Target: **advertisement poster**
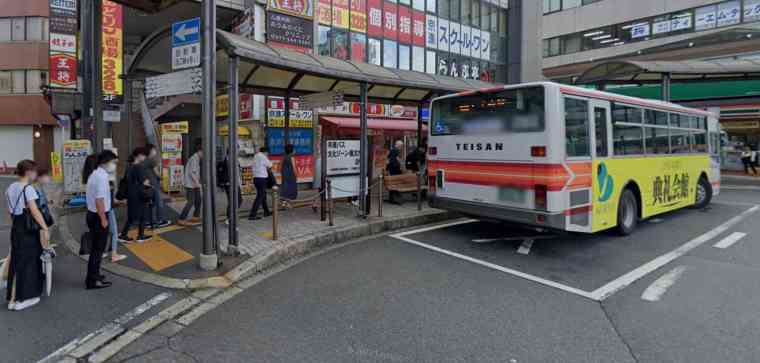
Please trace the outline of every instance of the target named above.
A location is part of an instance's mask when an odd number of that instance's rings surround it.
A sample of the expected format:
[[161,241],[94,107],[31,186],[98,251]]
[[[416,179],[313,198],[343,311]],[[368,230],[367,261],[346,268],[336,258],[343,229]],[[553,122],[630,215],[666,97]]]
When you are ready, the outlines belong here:
[[51,152],[51,164],[52,168],[51,173],[53,182],[58,183],[63,182],[63,170],[61,156],[61,152]]
[[[289,142],[294,145],[296,155],[313,155],[313,128],[291,128],[289,131]],[[267,128],[267,144],[271,155],[279,155],[284,154],[284,148],[285,144],[284,139],[284,128]]]
[[356,33],[351,33],[351,60],[358,62],[366,62],[366,37],[364,34]]
[[188,121],[181,121],[179,122],[164,123],[160,125],[161,132],[162,134],[167,133],[175,133],[184,134],[189,132],[189,125]]
[[84,190],[84,183],[82,179],[82,171],[85,160],[91,151],[91,144],[89,140],[71,140],[64,142],[62,158],[64,183],[64,193],[78,193]]
[[350,10],[349,9],[349,0],[332,0],[332,23],[333,27],[343,29],[349,29],[350,22],[349,21]]
[[328,25],[328,26],[332,24],[331,0],[319,0],[318,5],[317,14],[318,22],[321,24]]
[[123,89],[121,76],[123,72],[123,10],[122,6],[111,1],[105,0],[102,4],[102,87],[104,99],[111,103],[118,104],[123,103]]
[[268,0],[268,9],[279,12],[291,15],[312,19],[314,15],[313,2],[312,0]]
[[177,192],[181,190],[183,173],[182,156],[183,145],[182,140],[182,134],[178,132],[162,132],[161,137],[162,178],[162,188],[164,192]]
[[368,15],[367,26],[367,34],[371,37],[382,37],[383,33],[383,21],[382,4],[382,0],[367,0]]
[[[298,183],[306,183],[314,181],[314,157],[310,155],[293,156],[294,166]],[[272,170],[279,184],[282,182],[281,173],[281,166],[282,156],[270,156],[273,166]]]
[[296,50],[305,53],[311,53],[313,45],[313,24],[311,20],[301,18],[277,13],[269,13],[267,23],[267,32],[268,42],[280,46]]
[[350,0],[350,30],[356,32],[365,33],[367,29],[367,7],[366,0]]
[[[313,110],[300,110],[298,102],[291,99],[289,127],[294,128],[313,128]],[[267,127],[274,128],[280,128],[284,127],[284,99],[280,98],[271,97],[268,99],[267,122]]]
[[326,140],[326,176],[352,175],[359,174],[360,154],[360,140]]

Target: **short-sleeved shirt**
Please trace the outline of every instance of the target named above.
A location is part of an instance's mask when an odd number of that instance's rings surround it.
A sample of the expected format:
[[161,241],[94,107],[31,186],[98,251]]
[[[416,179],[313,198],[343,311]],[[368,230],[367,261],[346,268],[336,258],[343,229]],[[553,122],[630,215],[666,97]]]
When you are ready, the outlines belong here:
[[186,165],[183,180],[183,186],[186,188],[197,188],[200,187],[195,184],[193,177],[200,182],[201,176],[200,156],[197,152],[191,156]]
[[91,174],[87,181],[86,196],[87,209],[91,212],[97,213],[96,200],[99,199],[103,199],[103,204],[106,212],[111,211],[111,196],[109,184],[109,174],[101,167],[99,167]]
[[268,178],[268,168],[272,168],[272,163],[264,153],[260,152],[255,154],[253,164],[253,178]]
[[6,191],[6,195],[8,211],[13,215],[22,215],[26,205],[25,198],[20,194],[24,191],[27,201],[38,200],[39,196],[36,190],[32,185],[19,182],[15,182],[10,185]]

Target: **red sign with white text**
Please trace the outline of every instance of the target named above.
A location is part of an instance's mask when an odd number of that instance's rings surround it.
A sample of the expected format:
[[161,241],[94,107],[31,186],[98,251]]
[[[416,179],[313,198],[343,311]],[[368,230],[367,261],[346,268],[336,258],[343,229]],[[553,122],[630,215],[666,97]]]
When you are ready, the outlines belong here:
[[396,40],[398,37],[398,23],[397,4],[389,2],[385,2],[383,6],[383,34],[384,38]]
[[52,53],[49,59],[50,86],[60,88],[77,88],[77,60],[74,54],[62,53]]
[[372,37],[382,37],[383,33],[383,21],[382,0],[367,0],[367,10],[368,8],[367,17],[367,34]]
[[425,13],[422,11],[418,11],[414,10],[412,16],[412,32],[413,44],[419,46],[425,46]]
[[[294,155],[292,158],[294,168],[298,183],[302,183],[313,182],[314,178],[314,159],[313,155]],[[278,182],[281,183],[281,164],[283,157],[281,156],[272,156],[268,156],[273,165],[272,170]]]
[[406,44],[410,44],[412,41],[412,19],[411,8],[404,6],[398,6],[398,38],[399,42]]

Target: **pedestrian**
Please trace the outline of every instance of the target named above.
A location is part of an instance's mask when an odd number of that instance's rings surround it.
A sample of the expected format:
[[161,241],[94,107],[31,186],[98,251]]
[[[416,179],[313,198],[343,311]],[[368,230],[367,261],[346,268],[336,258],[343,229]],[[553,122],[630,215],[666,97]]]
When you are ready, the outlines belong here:
[[97,162],[98,166],[87,179],[86,196],[87,211],[86,221],[90,234],[91,244],[85,283],[86,290],[108,288],[111,284],[100,272],[101,261],[106,247],[109,230],[109,221],[108,214],[112,209],[112,203],[111,190],[109,186],[109,174],[115,173],[117,156],[111,150],[106,150],[98,154]]
[[424,146],[420,145],[421,146],[416,147],[407,155],[405,163],[407,170],[417,173],[421,170],[425,162],[425,150]]
[[[109,232],[109,236],[111,243],[111,262],[114,263],[126,259],[127,256],[118,253],[118,249],[119,235],[116,208],[115,208],[120,202],[115,197],[116,192],[113,181],[116,174],[116,168],[112,172],[108,172],[109,176],[109,188],[111,199],[111,209],[107,212]],[[83,172],[83,180],[87,181],[89,177],[97,168],[97,154],[95,154],[94,162],[90,162],[90,156],[87,160]],[[103,257],[107,257],[107,252]]]
[[266,192],[269,176],[271,172],[272,163],[268,158],[268,147],[261,147],[258,152],[254,155],[253,166],[254,185],[256,190],[256,196],[248,220],[257,220],[262,218],[257,215],[259,207],[263,207],[264,217],[267,217],[271,215],[267,203]]
[[[401,167],[401,154],[404,144],[403,140],[397,140],[394,145],[391,149],[388,155],[388,162],[386,168],[389,176],[399,175],[403,173]],[[389,202],[393,204],[400,204],[398,201],[399,193],[398,191],[389,191]]]
[[36,179],[37,169],[36,163],[31,160],[22,160],[17,164],[16,171],[17,180],[8,187],[6,194],[8,210],[12,217],[11,242],[11,249],[6,296],[9,310],[19,311],[30,307],[39,303],[42,293],[45,279],[41,257],[44,251],[49,251],[49,230],[44,218],[38,206],[39,195],[31,183]]
[[287,201],[291,201],[297,199],[298,190],[297,189],[297,176],[295,171],[295,167],[293,162],[294,148],[293,144],[287,144],[284,149],[285,153],[281,165],[281,171],[282,183],[280,191],[281,197]]
[[153,222],[149,203],[153,197],[153,193],[151,185],[144,168],[143,163],[147,157],[147,149],[140,147],[135,149],[128,160],[129,164],[124,177],[126,178],[127,184],[127,219],[119,239],[128,243],[132,242],[128,233],[134,223],[138,223],[138,234],[135,240],[140,243],[147,241],[149,237],[145,236],[145,226],[148,221]]
[[[203,157],[202,140],[196,140],[195,145],[195,152],[188,160],[184,169],[183,185],[185,189],[187,201],[179,217],[178,224],[183,226],[187,226],[199,223],[200,219],[202,202],[201,190],[202,186],[201,163]],[[190,210],[193,209],[193,217],[187,220]]]
[[744,168],[744,170],[746,174],[750,174],[749,171],[750,167],[752,170],[754,175],[758,175],[757,170],[754,165],[752,161],[752,151],[750,147],[746,146],[744,150],[741,154],[741,158]]
[[[217,163],[217,186],[225,192],[228,204],[227,213],[228,220],[232,214],[231,184],[230,179],[230,168],[231,162],[229,149],[228,149],[223,160]],[[238,183],[237,194],[237,204],[239,207],[242,203],[242,191],[241,193],[242,179],[241,175],[238,171],[237,176]],[[229,223],[229,219],[228,221],[225,223]]]
[[164,206],[161,194],[160,163],[160,158],[156,146],[152,144],[147,144],[145,148],[149,154],[143,164],[145,170],[153,190],[151,215],[156,227],[165,227],[171,225],[171,222],[165,217],[164,210]]

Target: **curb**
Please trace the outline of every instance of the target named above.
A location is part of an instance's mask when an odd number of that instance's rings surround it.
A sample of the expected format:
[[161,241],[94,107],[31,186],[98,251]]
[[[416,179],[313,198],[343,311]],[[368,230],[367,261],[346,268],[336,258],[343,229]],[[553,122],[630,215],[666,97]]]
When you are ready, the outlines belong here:
[[[338,228],[320,235],[309,234],[289,239],[285,238],[277,240],[279,247],[249,258],[223,275],[208,278],[194,279],[182,279],[163,276],[108,262],[103,264],[102,268],[114,274],[134,280],[161,287],[172,289],[188,289],[193,290],[207,288],[226,288],[241,280],[246,275],[263,271],[273,266],[294,258],[302,257],[319,249],[349,241],[358,238],[409,227],[439,222],[459,217],[456,213],[438,210],[428,210],[412,216],[399,216],[377,220],[371,220],[362,224]],[[81,259],[85,260],[79,253],[80,243],[73,237],[66,220],[68,216],[62,215],[59,230],[64,241],[63,243],[73,254]]]

